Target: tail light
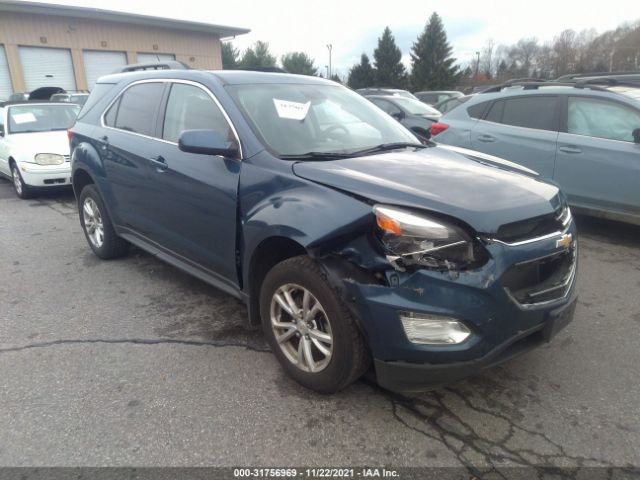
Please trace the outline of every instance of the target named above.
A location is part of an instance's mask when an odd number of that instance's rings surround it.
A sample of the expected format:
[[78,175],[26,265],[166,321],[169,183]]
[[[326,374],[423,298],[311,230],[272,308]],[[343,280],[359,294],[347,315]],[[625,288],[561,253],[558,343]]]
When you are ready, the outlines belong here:
[[449,128],[449,125],[441,123],[436,122],[431,124],[430,130],[431,134],[432,137],[437,135]]

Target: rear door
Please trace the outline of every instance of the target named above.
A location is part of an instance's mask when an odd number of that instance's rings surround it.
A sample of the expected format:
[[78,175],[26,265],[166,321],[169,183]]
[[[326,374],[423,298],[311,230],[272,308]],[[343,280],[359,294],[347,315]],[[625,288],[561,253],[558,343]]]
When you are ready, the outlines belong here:
[[120,224],[150,238],[155,237],[154,213],[157,208],[151,198],[152,188],[151,181],[152,167],[150,160],[155,154],[155,139],[157,113],[160,106],[166,84],[162,82],[142,82],[128,87],[107,110],[103,117],[104,127],[97,136],[98,148],[101,152],[106,173],[109,180],[108,184],[114,201],[112,207]]
[[183,131],[199,129],[215,130],[231,142],[238,144],[238,138],[228,118],[211,92],[205,87],[197,83],[173,81],[171,85],[158,128],[158,135],[161,139],[154,142],[153,152],[154,164],[151,173],[150,187],[154,201],[153,219],[158,228],[157,243],[204,268],[214,272],[237,285],[236,254],[237,208],[237,194],[241,164],[240,160],[217,156],[182,152],[178,147],[178,141]]
[[553,178],[558,133],[559,99],[556,95],[535,95],[496,99],[488,109],[483,119],[477,122],[471,133],[471,144],[473,149],[518,163],[535,171],[547,178]]
[[622,103],[607,99],[575,95],[566,97],[566,105],[563,109],[565,121],[558,140],[557,162],[555,179],[567,194],[571,203],[599,210],[611,210],[640,215],[640,145],[633,142],[633,130],[640,127],[640,111]]

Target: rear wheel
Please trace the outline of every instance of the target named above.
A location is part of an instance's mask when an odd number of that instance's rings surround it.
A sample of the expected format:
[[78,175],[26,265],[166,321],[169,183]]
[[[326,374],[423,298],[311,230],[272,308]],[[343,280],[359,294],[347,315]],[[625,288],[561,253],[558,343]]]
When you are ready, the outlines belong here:
[[12,162],[11,167],[12,179],[15,193],[19,198],[23,199],[27,199],[33,197],[33,189],[24,183],[23,179],[16,164]]
[[324,274],[315,262],[306,255],[288,259],[275,266],[266,276],[261,289],[260,306],[263,329],[274,353],[288,374],[303,386],[322,393],[335,393],[359,378],[369,366],[369,358],[363,337],[350,313],[337,294],[329,284]]
[[80,218],[80,222],[90,247],[97,256],[103,259],[107,259],[116,258],[124,255],[128,252],[129,244],[125,240],[117,236],[110,220],[103,202],[95,186],[91,184],[84,187],[81,192],[79,200]]

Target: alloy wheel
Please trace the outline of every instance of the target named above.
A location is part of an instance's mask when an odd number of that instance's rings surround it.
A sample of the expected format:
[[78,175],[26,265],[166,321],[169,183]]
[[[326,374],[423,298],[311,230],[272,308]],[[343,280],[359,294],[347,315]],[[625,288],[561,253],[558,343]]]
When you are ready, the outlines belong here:
[[12,173],[13,181],[15,189],[18,194],[18,195],[22,195],[23,188],[22,186],[22,182],[18,169],[14,166],[12,169]]
[[317,298],[307,289],[295,284],[287,284],[278,288],[272,297],[270,308],[271,326],[277,343],[288,360],[302,371],[313,373],[321,372],[330,362],[333,350],[333,338],[330,323],[325,311]]
[[96,203],[93,198],[88,197],[84,200],[82,212],[85,230],[90,241],[94,247],[98,248],[102,247],[104,240],[104,226],[101,213]]

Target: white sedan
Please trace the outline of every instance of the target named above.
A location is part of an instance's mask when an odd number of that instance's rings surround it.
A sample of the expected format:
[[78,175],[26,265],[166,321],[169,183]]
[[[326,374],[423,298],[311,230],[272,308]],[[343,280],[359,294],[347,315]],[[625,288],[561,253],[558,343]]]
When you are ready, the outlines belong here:
[[8,102],[0,105],[0,173],[13,181],[16,194],[21,198],[30,198],[39,189],[68,185],[71,185],[71,172],[69,158],[70,151],[67,131],[74,123],[80,108],[78,105],[40,102]]

